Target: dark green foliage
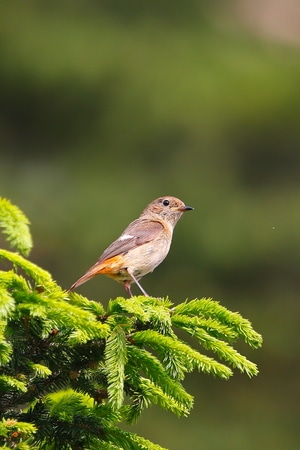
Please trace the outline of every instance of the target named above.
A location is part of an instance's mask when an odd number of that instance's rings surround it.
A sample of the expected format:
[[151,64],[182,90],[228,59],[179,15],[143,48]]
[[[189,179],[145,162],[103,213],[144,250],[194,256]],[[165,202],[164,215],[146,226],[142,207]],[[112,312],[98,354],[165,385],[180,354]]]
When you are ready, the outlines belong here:
[[[1,396],[0,411],[2,422],[0,429],[0,444],[3,448],[59,450],[70,449],[160,449],[162,448],[132,433],[122,431],[116,425],[122,421],[134,422],[146,407],[155,404],[180,416],[188,414],[193,404],[193,398],[185,390],[181,383],[186,373],[197,370],[226,379],[232,375],[232,369],[236,368],[250,376],[258,374],[256,366],[231,346],[239,337],[255,349],[261,345],[261,336],[253,330],[251,324],[237,313],[230,312],[212,299],[197,299],[174,306],[170,300],[139,296],[126,299],[120,297],[108,302],[107,308],[76,293],[67,294],[52,279],[50,274],[18,254],[0,249],[0,257],[6,264],[13,264],[11,269],[0,272],[0,382]],[[29,230],[25,230],[23,243],[24,216],[6,200],[0,200],[0,214],[7,209],[4,215],[8,239],[20,249],[28,248]],[[200,344],[202,348],[217,356],[220,361],[192,347],[177,336],[176,329],[180,329],[195,338],[195,345]],[[9,211],[15,211],[10,217]]]

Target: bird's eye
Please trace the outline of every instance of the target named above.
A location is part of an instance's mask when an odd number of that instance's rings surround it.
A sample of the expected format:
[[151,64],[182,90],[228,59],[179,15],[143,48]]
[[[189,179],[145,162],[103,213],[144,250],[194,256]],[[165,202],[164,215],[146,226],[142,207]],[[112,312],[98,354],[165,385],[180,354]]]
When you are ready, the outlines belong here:
[[163,202],[163,204],[164,206],[168,206],[169,204],[169,200],[165,199]]

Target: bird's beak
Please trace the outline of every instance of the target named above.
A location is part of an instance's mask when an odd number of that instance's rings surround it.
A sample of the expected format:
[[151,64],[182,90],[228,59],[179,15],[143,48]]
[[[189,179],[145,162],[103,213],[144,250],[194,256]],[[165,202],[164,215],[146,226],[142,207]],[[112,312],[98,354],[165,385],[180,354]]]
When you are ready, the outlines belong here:
[[194,209],[193,207],[189,206],[181,206],[183,207],[179,207],[178,210],[182,212],[184,212],[189,211]]

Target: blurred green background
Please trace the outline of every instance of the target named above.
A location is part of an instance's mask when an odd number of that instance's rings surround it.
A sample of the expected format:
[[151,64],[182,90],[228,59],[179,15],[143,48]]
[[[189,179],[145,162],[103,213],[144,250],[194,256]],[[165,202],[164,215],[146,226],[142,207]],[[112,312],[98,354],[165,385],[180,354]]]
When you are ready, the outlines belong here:
[[[264,345],[260,351],[239,348],[260,367],[260,375],[251,381],[238,373],[227,383],[201,374],[191,374],[184,385],[195,397],[195,406],[189,418],[178,419],[155,408],[148,410],[140,422],[130,429],[170,449],[233,450],[300,449],[299,408],[299,360],[300,164],[300,7],[298,1],[279,2],[275,0],[213,1],[208,4],[200,0],[90,1],[29,1],[1,2],[0,127],[1,145],[0,194],[19,206],[31,220],[35,246],[30,258],[50,272],[63,288],[67,288],[93,264],[104,249],[149,202],[160,195],[175,195],[196,210],[184,216],[177,227],[169,256],[157,270],[143,280],[143,287],[154,296],[168,296],[176,303],[188,298],[210,296],[251,320],[255,329],[264,335]],[[77,290],[87,296],[104,302],[125,293],[122,286],[104,277],[98,277]]]

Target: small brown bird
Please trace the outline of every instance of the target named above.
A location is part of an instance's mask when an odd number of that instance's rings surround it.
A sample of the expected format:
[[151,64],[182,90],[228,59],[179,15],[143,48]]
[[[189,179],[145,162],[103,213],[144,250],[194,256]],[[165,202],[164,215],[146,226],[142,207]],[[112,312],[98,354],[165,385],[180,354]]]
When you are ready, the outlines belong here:
[[69,291],[73,290],[98,274],[102,274],[114,279],[119,282],[123,283],[126,291],[132,297],[131,286],[132,282],[136,283],[144,295],[149,296],[142,287],[139,281],[143,276],[151,272],[164,260],[168,253],[171,245],[173,231],[176,224],[185,211],[193,210],[193,208],[184,204],[181,200],[171,196],[165,196],[157,199],[150,203],[144,210],[139,218],[130,223],[118,239],[111,244],[102,254],[96,263],[80,278],[70,287]]

